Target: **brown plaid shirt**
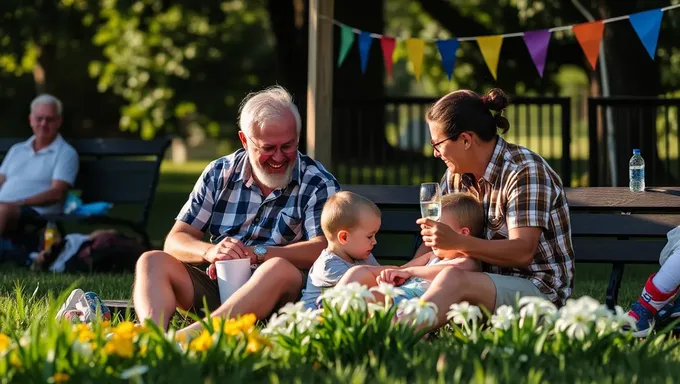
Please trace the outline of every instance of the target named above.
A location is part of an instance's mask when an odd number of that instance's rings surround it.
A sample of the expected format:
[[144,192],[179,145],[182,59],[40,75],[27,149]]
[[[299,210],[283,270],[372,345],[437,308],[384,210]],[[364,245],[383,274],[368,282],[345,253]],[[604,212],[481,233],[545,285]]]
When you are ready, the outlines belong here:
[[466,190],[474,194],[483,202],[486,219],[485,235],[487,239],[507,239],[510,229],[522,227],[542,227],[543,231],[534,260],[528,267],[513,268],[484,264],[485,272],[529,279],[558,306],[564,305],[572,293],[574,274],[574,251],[572,245],[569,212],[566,196],[561,179],[542,157],[523,147],[508,143],[499,136],[494,152],[482,178],[476,182],[471,174],[451,174],[447,171],[442,180],[442,193],[447,193]]

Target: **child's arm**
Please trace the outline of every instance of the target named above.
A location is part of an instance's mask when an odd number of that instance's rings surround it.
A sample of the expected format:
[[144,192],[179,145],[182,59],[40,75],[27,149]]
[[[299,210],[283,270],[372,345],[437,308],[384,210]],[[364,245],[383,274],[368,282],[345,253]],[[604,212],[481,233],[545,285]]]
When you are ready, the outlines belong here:
[[433,252],[430,251],[415,258],[398,268],[401,269],[412,267],[421,266],[425,266],[428,262],[434,255]]
[[405,282],[408,278],[417,277],[432,281],[440,271],[441,272],[444,268],[453,266],[460,269],[472,271],[478,271],[482,269],[478,261],[471,258],[459,258],[453,263],[444,262],[430,266],[415,266],[398,269],[391,269],[385,270],[380,273],[379,280],[399,286]]

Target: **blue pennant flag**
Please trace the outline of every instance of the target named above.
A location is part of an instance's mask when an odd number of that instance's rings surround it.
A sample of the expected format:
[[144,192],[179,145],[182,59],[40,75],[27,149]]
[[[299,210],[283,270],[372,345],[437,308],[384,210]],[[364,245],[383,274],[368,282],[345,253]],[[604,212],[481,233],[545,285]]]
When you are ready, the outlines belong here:
[[444,69],[448,76],[449,80],[451,80],[452,74],[456,59],[456,53],[459,46],[459,43],[457,39],[450,39],[448,40],[437,40],[436,43],[441,56],[442,62]]
[[370,32],[366,32],[362,31],[359,35],[358,45],[359,49],[362,73],[366,72],[367,65],[370,48],[373,39]]
[[655,56],[663,12],[660,8],[652,10],[636,13],[629,16],[629,20],[645,48],[653,60]]

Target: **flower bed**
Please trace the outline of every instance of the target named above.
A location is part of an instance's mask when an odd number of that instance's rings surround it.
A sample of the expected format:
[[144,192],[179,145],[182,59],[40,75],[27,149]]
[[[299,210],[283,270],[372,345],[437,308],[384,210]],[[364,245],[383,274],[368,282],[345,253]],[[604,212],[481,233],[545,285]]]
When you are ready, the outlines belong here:
[[[493,314],[484,314],[479,308],[463,303],[451,306],[447,314],[449,323],[429,338],[425,330],[439,314],[435,305],[417,300],[404,301],[398,308],[391,305],[391,298],[399,294],[399,288],[383,286],[372,292],[359,285],[350,285],[325,292],[323,310],[304,310],[301,303],[286,305],[263,326],[257,324],[252,314],[229,320],[214,319],[192,340],[184,340],[151,324],[137,325],[130,322],[81,324],[58,323],[53,320],[53,311],[33,320],[26,329],[16,328],[0,334],[0,382],[117,382],[124,380],[139,382],[195,382],[199,381],[260,382],[460,382],[480,381],[505,382],[649,382],[673,380],[680,374],[678,342],[661,333],[643,340],[635,340],[625,328],[631,321],[619,307],[614,313],[588,296],[571,301],[558,311],[549,301],[531,298],[520,300],[516,307],[501,307]],[[374,292],[385,298],[373,303]]]

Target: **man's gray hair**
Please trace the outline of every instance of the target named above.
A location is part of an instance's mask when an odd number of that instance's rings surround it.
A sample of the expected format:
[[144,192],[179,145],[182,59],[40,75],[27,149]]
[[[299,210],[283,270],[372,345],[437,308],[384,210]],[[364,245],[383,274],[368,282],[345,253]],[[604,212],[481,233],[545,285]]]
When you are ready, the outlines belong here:
[[243,100],[239,109],[239,128],[247,135],[251,136],[253,125],[257,124],[261,128],[266,122],[283,118],[288,110],[292,113],[295,119],[297,136],[299,137],[301,129],[301,118],[297,107],[293,102],[292,95],[284,88],[277,85],[265,89],[260,91],[248,94]]
[[42,94],[33,99],[30,105],[31,113],[33,112],[34,108],[38,105],[47,104],[51,104],[55,105],[58,115],[61,116],[63,108],[62,103],[59,99],[52,95],[48,94]]

